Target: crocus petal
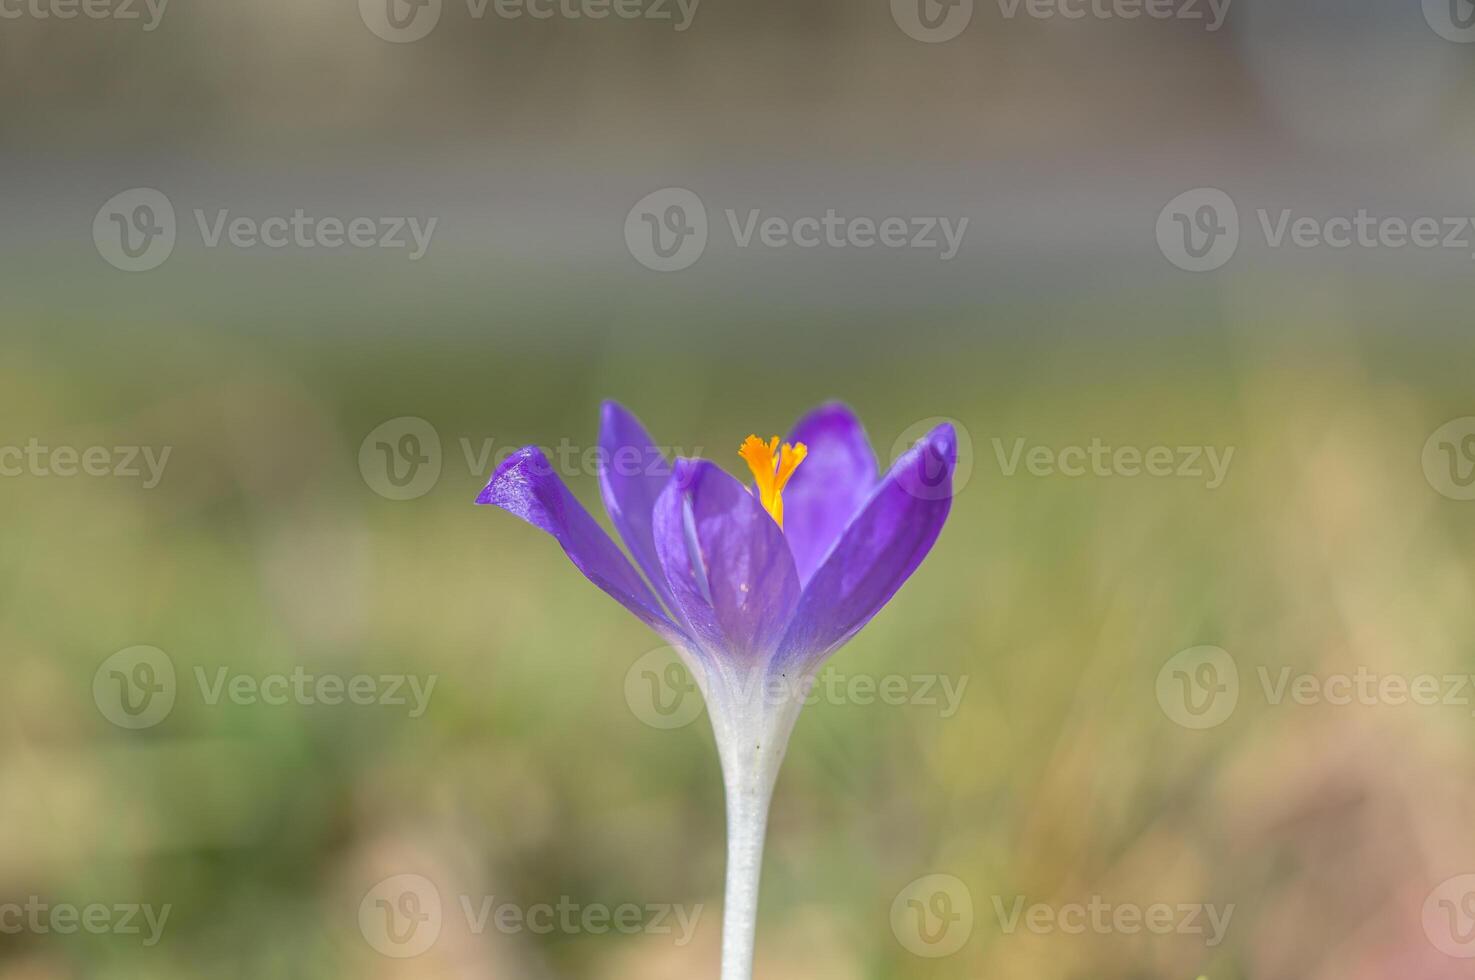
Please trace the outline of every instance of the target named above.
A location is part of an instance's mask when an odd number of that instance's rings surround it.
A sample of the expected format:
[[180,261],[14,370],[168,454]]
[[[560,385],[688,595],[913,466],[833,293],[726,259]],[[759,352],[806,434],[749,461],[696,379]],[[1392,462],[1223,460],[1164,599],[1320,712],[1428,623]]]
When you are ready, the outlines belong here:
[[843,404],[831,403],[812,411],[798,422],[789,436],[790,443],[805,443],[809,452],[784,489],[784,529],[802,583],[809,582],[826,555],[873,492],[879,475],[874,453],[859,419]]
[[543,452],[534,445],[519,450],[501,464],[475,502],[499,507],[555,537],[571,560],[588,579],[673,643],[684,636],[661,609],[657,599],[610,537],[566,487]]
[[668,609],[676,608],[656,551],[652,527],[652,515],[657,500],[669,481],[673,469],[638,419],[617,402],[609,401],[603,405],[600,434],[599,481],[606,510],[626,546]]
[[654,539],[676,603],[702,647],[711,654],[727,660],[762,658],[772,653],[795,608],[800,590],[796,570],[782,531],[751,493],[737,480],[709,461],[680,459],[674,475],[654,510]]
[[860,630],[889,600],[918,567],[938,537],[950,509],[952,472],[956,461],[956,435],[950,424],[939,426],[899,458],[805,588],[792,623],[781,645],[776,666],[813,667]]

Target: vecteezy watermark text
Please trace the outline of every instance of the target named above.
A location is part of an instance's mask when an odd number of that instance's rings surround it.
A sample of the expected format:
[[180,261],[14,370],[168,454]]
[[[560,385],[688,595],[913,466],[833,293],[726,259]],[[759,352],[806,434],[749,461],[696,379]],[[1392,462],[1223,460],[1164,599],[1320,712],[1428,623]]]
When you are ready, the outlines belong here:
[[[844,673],[829,665],[815,675],[790,675],[757,668],[727,679],[731,696],[746,703],[762,703],[773,706],[800,701],[806,706],[821,703],[836,705],[936,708],[939,718],[950,719],[958,713],[969,683],[968,675]],[[684,660],[674,647],[664,646],[649,651],[634,662],[625,675],[625,696],[628,707],[639,720],[656,729],[682,728],[700,716],[704,708],[703,697]]]
[[[690,27],[701,0],[464,0],[467,16],[478,23],[491,15],[501,20],[542,22],[556,19],[574,21],[640,21],[656,24],[669,24],[676,32],[684,32]],[[444,0],[359,0],[360,17],[370,31],[383,40],[395,43],[411,43],[427,37],[441,20],[445,5]]]
[[[1259,208],[1250,227],[1258,231],[1267,248],[1412,251],[1463,251],[1475,259],[1475,218],[1464,216],[1377,214],[1364,207],[1343,214],[1309,215],[1290,208]],[[1239,210],[1227,192],[1207,187],[1188,191],[1171,200],[1159,214],[1156,231],[1159,248],[1171,263],[1187,272],[1208,272],[1225,266],[1235,254],[1241,241],[1242,223]]]
[[127,446],[51,446],[32,436],[25,445],[0,446],[0,478],[15,478],[26,476],[41,478],[101,477],[142,478],[143,489],[152,489],[160,484],[173,447]]
[[1014,896],[1008,900],[996,894],[991,900],[1000,931],[1008,936],[1016,933],[1021,925],[1030,933],[1041,935],[1059,932],[1067,935],[1096,934],[1137,934],[1143,932],[1159,935],[1203,935],[1205,947],[1216,947],[1222,943],[1235,909],[1233,903],[1222,906],[1199,903],[1153,903],[1146,906],[1128,902],[1112,903],[1095,894],[1086,902],[1052,905],[1044,903],[1027,904],[1024,896]]
[[[668,936],[678,948],[691,943],[705,906],[647,902],[583,903],[565,895],[553,901],[522,902],[491,895],[456,895],[455,906],[469,935],[480,936],[490,929],[505,935],[604,934]],[[382,880],[367,891],[360,903],[358,917],[361,934],[371,947],[383,955],[398,958],[416,957],[434,946],[447,924],[447,908],[435,883],[420,874],[398,874]]]
[[[198,665],[191,671],[201,703],[209,708],[225,703],[241,706],[371,706],[407,710],[408,718],[417,719],[424,715],[440,675],[313,672],[300,665],[283,672],[245,673],[222,666],[210,670]],[[171,714],[180,690],[174,662],[165,652],[153,646],[136,646],[121,650],[104,660],[93,676],[93,698],[100,713],[109,721],[122,728],[139,729],[155,726]]]
[[157,907],[151,904],[129,903],[89,903],[81,906],[67,902],[49,903],[32,894],[25,902],[0,902],[0,934],[67,935],[83,932],[96,935],[142,936],[142,946],[153,947],[159,942],[173,907],[167,903]]
[[[422,417],[402,416],[379,424],[360,443],[358,461],[361,475],[371,490],[388,500],[410,500],[427,494],[440,480],[444,459],[441,436],[437,429]],[[558,443],[538,447],[542,457],[529,460],[530,468],[545,467],[562,477],[597,476],[606,472],[615,476],[670,476],[675,457],[701,457],[703,447],[625,446],[611,452],[600,446],[579,445],[564,437]],[[470,475],[485,478],[524,446],[490,437],[461,435],[455,440]]]
[[[1388,707],[1466,707],[1475,717],[1475,675],[1456,672],[1418,672],[1379,671],[1362,664],[1345,671],[1312,672],[1288,666],[1259,664],[1254,668],[1255,685],[1267,706]],[[1159,705],[1170,719],[1184,728],[1201,729],[1216,727],[1228,719],[1241,700],[1241,679],[1237,662],[1225,649],[1211,646],[1200,646],[1181,651],[1165,663],[1156,679]]]
[[0,0],[0,20],[73,20],[79,17],[90,20],[112,20],[124,22],[140,21],[144,32],[152,32],[160,25],[170,0]]
[[[201,245],[207,249],[230,248],[247,252],[258,248],[314,250],[374,249],[406,252],[409,261],[417,261],[427,255],[439,218],[408,216],[346,216],[313,214],[301,207],[265,216],[240,214],[228,208],[194,208],[192,214]],[[110,265],[127,272],[145,272],[161,266],[174,251],[179,232],[174,205],[162,192],[149,188],[134,188],[116,195],[101,206],[93,221],[93,240],[100,254]]]
[[[1140,20],[1202,22],[1208,32],[1219,31],[1227,18],[1232,0],[996,0],[999,13],[1004,20],[1013,20],[1022,14],[1036,20]],[[958,37],[971,24],[976,0],[889,0],[893,19],[906,36],[925,43],[941,43]]]
[[1203,481],[1207,490],[1219,489],[1227,477],[1236,447],[1157,445],[1141,447],[1127,445],[1113,446],[1094,436],[1089,444],[1057,448],[1040,444],[1031,445],[1021,436],[1006,445],[1004,439],[992,438],[993,451],[1002,475],[1012,477],[1022,470],[1035,477],[1064,476],[1068,478],[1093,477],[1143,477],[1185,479]]
[[[720,226],[726,228],[736,248],[796,249],[860,249],[907,250],[935,253],[943,262],[953,259],[962,247],[969,219],[965,217],[850,214],[831,208],[795,216],[766,213],[761,207],[723,208]],[[687,269],[701,257],[709,241],[709,219],[705,204],[693,191],[671,186],[648,194],[635,204],[625,217],[624,234],[627,250],[642,265],[655,271],[669,272]]]

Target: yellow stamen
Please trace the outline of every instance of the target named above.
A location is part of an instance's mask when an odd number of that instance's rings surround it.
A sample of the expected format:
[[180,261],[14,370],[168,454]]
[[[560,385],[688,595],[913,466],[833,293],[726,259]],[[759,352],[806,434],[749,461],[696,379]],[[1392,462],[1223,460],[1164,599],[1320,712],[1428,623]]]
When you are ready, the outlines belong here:
[[739,455],[748,465],[753,475],[760,502],[782,529],[783,523],[782,491],[794,472],[807,455],[807,446],[802,443],[781,445],[777,435],[766,443],[755,435],[750,435],[739,448]]

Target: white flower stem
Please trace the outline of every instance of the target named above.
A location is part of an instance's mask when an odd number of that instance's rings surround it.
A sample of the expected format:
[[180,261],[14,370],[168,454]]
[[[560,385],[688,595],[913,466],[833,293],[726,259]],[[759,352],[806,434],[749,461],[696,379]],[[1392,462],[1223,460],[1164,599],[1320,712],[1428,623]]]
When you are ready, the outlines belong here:
[[704,690],[722,765],[726,795],[728,850],[723,926],[721,980],[752,980],[760,879],[770,801],[792,730],[803,704],[802,698],[787,697],[770,701],[762,683],[741,684],[736,677],[714,677]]

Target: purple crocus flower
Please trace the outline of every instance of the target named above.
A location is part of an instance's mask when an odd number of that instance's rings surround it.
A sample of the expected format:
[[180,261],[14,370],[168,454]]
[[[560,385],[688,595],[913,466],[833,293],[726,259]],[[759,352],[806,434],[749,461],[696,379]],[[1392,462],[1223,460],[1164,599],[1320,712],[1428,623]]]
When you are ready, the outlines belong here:
[[772,791],[794,725],[820,665],[882,609],[932,549],[950,510],[957,439],[951,425],[940,425],[899,458],[883,477],[862,425],[845,405],[826,404],[800,419],[786,442],[749,437],[738,451],[755,479],[751,489],[708,460],[679,458],[671,465],[650,467],[648,460],[665,460],[639,420],[614,401],[603,406],[600,440],[600,483],[605,507],[635,566],[565,486],[542,451],[534,446],[519,450],[499,466],[476,502],[496,505],[553,536],[583,574],[681,652],[706,701],[721,759],[727,798],[729,844],[721,980],[750,980],[763,843]]

